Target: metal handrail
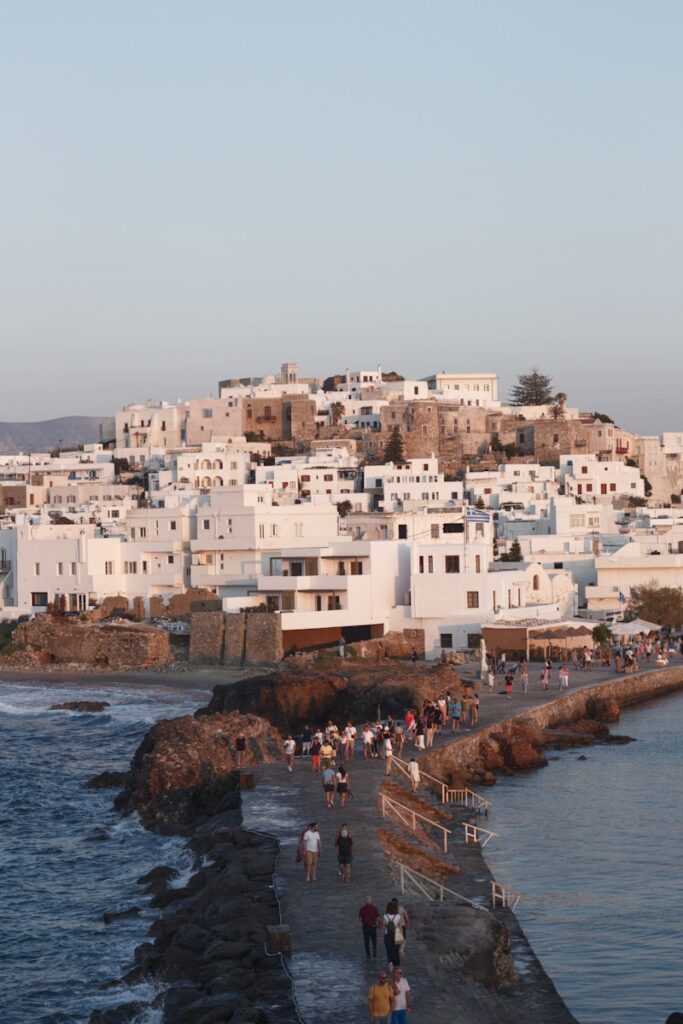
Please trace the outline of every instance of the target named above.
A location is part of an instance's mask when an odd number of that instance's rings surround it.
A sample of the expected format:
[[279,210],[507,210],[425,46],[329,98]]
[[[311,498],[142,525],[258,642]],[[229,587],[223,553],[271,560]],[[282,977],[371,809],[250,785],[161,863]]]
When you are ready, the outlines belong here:
[[[381,810],[382,816],[387,817],[387,806],[397,814],[400,819],[414,831],[417,829],[417,818],[425,822],[432,827],[438,829],[442,832],[443,848],[446,853],[448,849],[448,835],[452,834],[451,830],[442,825],[438,822],[423,815],[406,805],[402,804],[380,791]],[[402,812],[406,812],[412,818],[412,823],[406,819]]]
[[449,788],[447,792],[448,802],[453,802],[459,804],[477,811],[483,810],[487,814],[491,803],[475,791],[465,786],[466,787]]
[[[420,769],[420,780],[426,779],[440,788],[442,803],[446,804],[450,802],[462,802],[465,807],[469,806],[468,799],[472,800],[473,809],[478,810],[484,808],[486,813],[491,804],[488,800],[468,787],[451,787],[444,781]],[[393,760],[409,779],[408,763],[394,754]],[[464,794],[464,800],[458,800],[458,794]]]
[[[489,842],[491,838],[498,837],[498,833],[488,830],[469,822],[463,822],[462,824],[465,831],[465,840],[466,844],[480,844],[482,848]],[[484,833],[486,837],[482,842],[480,838],[480,833]]]
[[[475,902],[451,889],[440,882],[421,873],[399,861],[393,861],[399,868],[399,882],[402,894],[406,892],[405,885],[406,878],[414,885],[431,901],[438,899],[442,903],[446,894],[450,895],[463,902],[480,912],[490,915],[492,913],[486,908],[481,906]],[[437,895],[433,897],[421,882],[426,882],[435,887],[437,891]]]
[[510,909],[514,912],[523,894],[519,893],[491,879],[491,901],[494,909],[498,906]]
[[[440,787],[441,791],[441,798],[443,804],[448,802],[447,798],[448,786],[444,781],[439,779],[420,769],[420,780],[426,779]],[[407,770],[408,763],[394,755],[393,760],[395,762],[400,766]]]

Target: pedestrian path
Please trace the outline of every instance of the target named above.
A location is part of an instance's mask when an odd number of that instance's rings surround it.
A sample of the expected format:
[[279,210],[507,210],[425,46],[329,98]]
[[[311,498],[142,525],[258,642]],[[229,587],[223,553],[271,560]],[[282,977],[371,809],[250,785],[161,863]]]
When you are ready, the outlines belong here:
[[[341,1016],[350,1021],[367,1021],[367,990],[387,963],[380,933],[377,960],[366,960],[358,911],[369,894],[382,913],[391,897],[401,895],[377,835],[378,829],[385,828],[411,838],[396,825],[382,818],[377,807],[385,766],[381,759],[365,761],[356,754],[349,767],[351,793],[345,809],[326,807],[320,775],[311,771],[309,759],[296,759],[292,774],[281,764],[262,766],[255,770],[255,789],[243,791],[243,825],[276,836],[281,849],[275,877],[284,922],[291,928],[293,951],[287,960],[299,1009],[306,1024],[335,1024]],[[510,932],[521,982],[511,993],[500,994],[466,978],[449,963],[442,963],[411,931],[402,968],[413,990],[414,1011],[411,1023],[450,1024],[517,1024],[522,1018],[530,1024],[570,1024],[575,1019],[563,1005],[510,911],[496,911]],[[490,876],[478,850],[465,846],[461,823],[465,813],[452,807],[454,832],[446,859],[463,867],[463,874],[454,881],[453,888],[482,905],[488,905]],[[557,698],[557,689],[544,692],[533,674],[528,694],[514,693],[511,701],[503,694],[481,693],[479,729]],[[311,822],[317,820],[324,848],[315,882],[306,883],[303,865],[295,860],[301,831]],[[356,844],[352,880],[347,884],[339,877],[333,840],[342,823],[347,823]],[[432,924],[438,928],[439,907],[411,894],[400,899],[415,914],[431,915]],[[598,670],[574,674],[569,690],[614,678],[613,672]],[[436,748],[471,734],[469,728],[459,734],[443,733],[436,738]],[[395,769],[391,780],[401,782],[401,776]],[[434,799],[421,787],[422,799]],[[413,756],[412,748],[406,748],[403,756]]]

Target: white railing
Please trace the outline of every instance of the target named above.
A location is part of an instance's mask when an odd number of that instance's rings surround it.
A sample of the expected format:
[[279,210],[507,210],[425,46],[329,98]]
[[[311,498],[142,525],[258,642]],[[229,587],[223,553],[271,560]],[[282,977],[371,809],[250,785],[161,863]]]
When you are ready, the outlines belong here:
[[[463,827],[465,830],[465,840],[466,844],[478,844],[483,848],[489,842],[491,838],[499,836],[498,834],[468,822],[464,822]],[[479,837],[486,836],[483,840]]]
[[441,882],[424,875],[399,861],[394,861],[399,870],[399,881],[401,893],[405,894],[407,885],[410,884],[428,900],[444,902],[446,895],[451,896],[463,902],[479,912],[490,914],[489,910],[446,886]]
[[496,881],[491,880],[491,901],[494,908],[499,906],[503,908],[509,908],[514,912],[523,894],[518,893]]
[[[420,781],[425,780],[431,783],[439,790],[442,804],[456,803],[479,812],[487,813],[492,803],[468,787],[451,787],[444,781],[426,772],[420,768]],[[411,778],[408,768],[408,762],[394,755],[392,761],[407,778]]]
[[[420,769],[420,781],[427,780],[436,786],[440,790],[442,803],[447,803],[448,784]],[[408,763],[394,755],[393,760],[410,778],[408,770]]]
[[448,788],[447,793],[448,801],[480,813],[488,814],[488,810],[492,803],[468,787]]
[[444,853],[448,851],[448,836],[452,834],[450,830],[436,821],[421,814],[410,807],[400,803],[380,791],[380,808],[382,816],[386,818],[392,812],[398,819],[414,831],[416,831],[418,820],[441,832]]

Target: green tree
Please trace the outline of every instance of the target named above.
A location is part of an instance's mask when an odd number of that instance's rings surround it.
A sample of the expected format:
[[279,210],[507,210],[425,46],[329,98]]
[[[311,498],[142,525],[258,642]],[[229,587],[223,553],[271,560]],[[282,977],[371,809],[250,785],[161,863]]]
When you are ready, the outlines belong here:
[[333,426],[337,426],[340,422],[344,414],[344,407],[343,403],[339,401],[336,401],[331,404],[330,409],[331,420]]
[[509,401],[511,405],[528,406],[551,404],[553,400],[552,378],[539,372],[536,367],[527,373],[519,375],[517,384],[511,388]]
[[673,629],[677,629],[683,626],[683,587],[661,587],[654,578],[648,583],[640,587],[637,591],[637,595],[631,599],[627,612],[629,619],[640,618],[658,625]]
[[383,457],[383,462],[396,464],[405,462],[405,449],[403,439],[400,430],[398,426],[393,426],[390,436],[385,446]]
[[523,560],[523,556],[519,542],[516,538],[511,545],[509,550],[500,557],[500,561],[507,562],[520,562]]
[[482,510],[486,508],[485,502],[482,496],[479,496],[476,501],[475,503],[475,507]]
[[609,645],[612,639],[612,633],[608,626],[604,624],[597,624],[592,631],[592,636],[593,642],[603,647],[605,647]]
[[344,500],[337,503],[338,516],[342,517],[346,517],[350,513],[352,509],[352,502],[348,500]]

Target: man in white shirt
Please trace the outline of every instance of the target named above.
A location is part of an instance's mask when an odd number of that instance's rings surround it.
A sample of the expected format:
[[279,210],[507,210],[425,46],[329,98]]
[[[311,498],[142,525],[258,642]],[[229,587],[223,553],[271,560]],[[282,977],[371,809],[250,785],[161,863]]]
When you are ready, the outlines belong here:
[[407,980],[403,977],[401,969],[397,967],[393,970],[392,980],[393,996],[392,1003],[391,1024],[408,1024],[408,1014],[412,1009],[412,996],[410,986]]
[[296,743],[292,736],[288,735],[284,742],[284,750],[286,763],[288,771],[292,773],[294,759],[296,748]]
[[302,841],[303,845],[306,871],[306,881],[316,881],[316,876],[318,859],[322,853],[322,842],[318,830],[317,822],[309,823],[309,829],[304,833]]

